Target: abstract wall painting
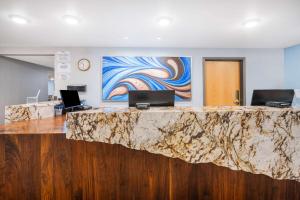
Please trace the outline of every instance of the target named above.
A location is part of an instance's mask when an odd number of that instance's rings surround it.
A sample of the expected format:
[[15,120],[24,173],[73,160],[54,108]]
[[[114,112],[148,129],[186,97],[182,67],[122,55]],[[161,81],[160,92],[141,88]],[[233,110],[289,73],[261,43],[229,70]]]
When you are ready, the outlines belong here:
[[175,101],[191,100],[191,57],[146,57],[112,56],[104,56],[102,62],[102,99],[106,101],[128,101],[128,90],[175,90]]

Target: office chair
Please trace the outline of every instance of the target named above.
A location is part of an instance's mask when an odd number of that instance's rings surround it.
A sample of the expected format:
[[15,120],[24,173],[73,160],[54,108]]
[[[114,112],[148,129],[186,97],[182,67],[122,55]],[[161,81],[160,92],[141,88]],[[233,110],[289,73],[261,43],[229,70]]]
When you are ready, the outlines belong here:
[[39,88],[37,95],[33,97],[26,97],[26,102],[27,104],[32,103],[38,103],[39,93],[40,95],[40,90]]

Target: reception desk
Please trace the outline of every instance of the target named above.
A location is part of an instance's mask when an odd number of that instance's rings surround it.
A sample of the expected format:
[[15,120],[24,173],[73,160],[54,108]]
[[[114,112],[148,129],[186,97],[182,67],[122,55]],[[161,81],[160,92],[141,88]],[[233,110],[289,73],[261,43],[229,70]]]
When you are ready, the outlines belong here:
[[33,103],[25,104],[13,105],[5,106],[5,124],[18,121],[40,119],[52,117],[55,115],[54,106],[60,103],[59,101],[44,101],[46,102]]
[[141,111],[135,109],[121,108],[103,108],[95,110],[69,113],[66,120],[64,116],[15,122],[0,126],[0,199],[152,199],[205,199],[209,200],[222,199],[264,199],[281,200],[300,199],[299,164],[299,111],[292,109],[281,109],[245,107],[199,108],[177,108],[153,108]]
[[112,144],[119,144],[132,149],[141,150],[145,150],[151,153],[160,154],[172,158],[177,158],[190,163],[213,163],[220,166],[227,167],[233,170],[241,170],[257,174],[264,174],[276,179],[287,179],[300,181],[300,110],[262,107],[211,107],[201,108],[179,107],[162,108],[152,108],[148,110],[138,110],[134,108],[102,108],[97,110],[69,113],[67,117],[67,138],[71,139],[95,142],[102,142]]

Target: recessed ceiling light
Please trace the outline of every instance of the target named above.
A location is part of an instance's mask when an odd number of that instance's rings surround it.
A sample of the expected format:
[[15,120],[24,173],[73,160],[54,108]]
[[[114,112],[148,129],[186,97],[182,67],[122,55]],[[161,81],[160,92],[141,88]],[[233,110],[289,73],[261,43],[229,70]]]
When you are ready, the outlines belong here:
[[162,40],[162,38],[160,37],[156,37],[157,40]]
[[159,25],[163,27],[168,26],[170,25],[172,21],[171,18],[167,17],[163,17],[159,18],[157,22]]
[[123,37],[124,40],[128,40],[130,38],[126,36]]
[[248,19],[250,20],[246,20],[243,24],[243,26],[247,28],[251,28],[255,27],[260,23],[260,19]]
[[27,24],[29,21],[24,17],[17,15],[10,15],[9,18],[14,22],[20,24]]
[[79,19],[77,17],[70,15],[67,15],[63,16],[64,21],[69,24],[71,25],[75,25],[79,23]]

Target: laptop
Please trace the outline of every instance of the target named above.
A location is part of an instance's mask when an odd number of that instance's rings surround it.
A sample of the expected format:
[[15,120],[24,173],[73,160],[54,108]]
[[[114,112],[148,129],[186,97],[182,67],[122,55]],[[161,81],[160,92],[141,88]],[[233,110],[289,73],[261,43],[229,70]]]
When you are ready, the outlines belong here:
[[60,90],[61,97],[63,102],[65,111],[74,111],[83,110],[87,110],[92,108],[91,106],[81,105],[81,104],[78,92],[77,90]]
[[287,106],[285,107],[291,106],[293,101],[294,95],[294,90],[292,89],[274,89],[270,90],[254,90],[253,93],[251,104],[253,106],[258,106],[273,105],[275,108],[277,104],[279,108],[283,104]]

